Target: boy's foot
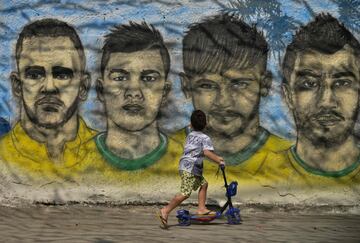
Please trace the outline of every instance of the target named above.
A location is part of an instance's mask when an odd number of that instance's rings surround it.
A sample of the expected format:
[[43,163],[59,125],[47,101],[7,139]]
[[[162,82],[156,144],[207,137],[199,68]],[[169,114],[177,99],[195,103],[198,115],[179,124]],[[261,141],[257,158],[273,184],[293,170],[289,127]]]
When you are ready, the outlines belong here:
[[164,216],[162,212],[162,209],[161,209],[157,211],[157,215],[161,223],[160,226],[160,228],[164,229],[168,229],[167,219],[168,218]]
[[208,209],[203,209],[205,210],[199,210],[195,213],[202,215],[209,215],[216,214],[216,212]]

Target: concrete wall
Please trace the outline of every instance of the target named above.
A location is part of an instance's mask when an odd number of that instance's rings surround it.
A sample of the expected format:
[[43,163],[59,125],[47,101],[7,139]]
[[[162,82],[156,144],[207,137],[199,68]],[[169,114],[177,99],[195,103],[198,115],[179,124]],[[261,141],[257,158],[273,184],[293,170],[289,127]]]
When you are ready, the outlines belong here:
[[[164,202],[181,189],[178,168],[193,109],[201,109],[207,114],[208,125],[205,131],[210,137],[216,153],[225,159],[228,181],[237,180],[240,186],[235,201],[239,203],[294,204],[328,204],[357,205],[359,201],[360,169],[357,129],[360,72],[359,57],[360,1],[253,1],[249,0],[227,1],[44,1],[10,1],[1,4],[0,89],[0,116],[7,121],[1,120],[0,141],[1,175],[1,203],[13,205],[17,202],[30,201],[63,202],[74,201],[123,203],[128,202]],[[204,161],[204,174],[209,183],[209,202],[225,200],[222,176],[215,177],[218,166],[214,162]],[[195,191],[189,200],[196,201]]]

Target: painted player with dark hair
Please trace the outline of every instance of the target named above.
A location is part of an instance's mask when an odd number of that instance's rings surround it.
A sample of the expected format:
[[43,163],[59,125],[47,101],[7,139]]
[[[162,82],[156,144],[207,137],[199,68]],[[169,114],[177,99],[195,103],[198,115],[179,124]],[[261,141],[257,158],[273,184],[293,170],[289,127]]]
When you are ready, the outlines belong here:
[[4,163],[7,163],[7,167],[24,171],[26,175],[34,179],[44,179],[48,177],[71,179],[73,174],[84,169],[87,165],[84,161],[87,155],[87,149],[83,144],[94,136],[95,132],[88,127],[78,114],[78,107],[81,102],[86,100],[90,82],[90,77],[85,70],[86,61],[83,47],[78,35],[73,27],[62,21],[54,19],[42,19],[26,25],[22,30],[16,44],[16,58],[17,70],[11,73],[12,94],[19,99],[20,111],[20,119],[11,131],[0,140],[0,156]]
[[340,186],[342,191],[346,191],[345,187],[359,185],[360,159],[360,151],[354,133],[354,127],[358,115],[359,103],[360,68],[360,44],[352,34],[335,18],[328,14],[319,14],[313,21],[300,28],[287,48],[282,68],[284,78],[283,87],[287,103],[294,117],[297,133],[297,143],[287,151],[279,154],[271,163],[271,168],[266,169],[265,173],[270,170],[273,175],[282,178],[282,183],[295,185],[302,189],[304,184],[315,188],[330,185],[331,190],[335,190],[335,186]]
[[119,178],[123,183],[128,184],[130,180],[144,181],[148,180],[159,181],[162,175],[171,175],[176,178],[177,168],[177,157],[181,156],[182,146],[174,142],[158,129],[158,120],[161,108],[165,103],[172,84],[167,80],[170,68],[170,57],[162,36],[156,28],[144,22],[138,23],[131,22],[127,24],[115,26],[105,37],[101,66],[101,77],[97,81],[97,88],[98,98],[104,103],[107,126],[106,131],[97,135],[95,139],[99,154],[108,166],[104,173],[108,173],[107,178]]
[[[184,93],[192,102],[195,109],[200,109],[206,113],[208,120],[207,134],[212,138],[214,146],[219,154],[228,162],[228,176],[247,178],[251,180],[262,165],[269,152],[285,150],[292,144],[288,141],[271,134],[260,125],[259,114],[260,98],[268,95],[271,84],[271,76],[267,69],[268,45],[262,34],[254,26],[250,26],[236,16],[228,14],[222,14],[205,19],[199,23],[191,24],[183,40],[183,58],[184,72],[181,76]],[[212,166],[213,170],[206,170],[212,173],[218,168],[211,163],[205,166]]]

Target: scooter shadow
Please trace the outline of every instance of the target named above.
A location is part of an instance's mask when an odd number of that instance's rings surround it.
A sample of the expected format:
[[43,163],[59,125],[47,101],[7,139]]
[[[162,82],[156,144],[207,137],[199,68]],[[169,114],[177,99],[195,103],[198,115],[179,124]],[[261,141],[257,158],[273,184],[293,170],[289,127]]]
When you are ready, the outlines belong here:
[[[223,221],[225,222],[192,222],[191,225],[186,226],[178,224],[176,224],[168,225],[168,229],[175,227],[186,228],[191,227],[193,225],[201,225],[212,226],[227,225],[231,225],[229,224],[228,224],[226,220]],[[242,221],[241,221],[239,225],[243,224],[242,223]]]

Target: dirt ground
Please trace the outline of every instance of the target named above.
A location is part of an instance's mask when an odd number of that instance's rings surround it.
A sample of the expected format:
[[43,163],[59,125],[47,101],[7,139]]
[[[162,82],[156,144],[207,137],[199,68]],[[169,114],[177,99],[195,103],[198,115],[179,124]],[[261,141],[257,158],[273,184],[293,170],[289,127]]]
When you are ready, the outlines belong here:
[[[262,211],[256,212],[246,211],[242,213],[243,223],[239,225],[228,225],[225,218],[216,220],[209,224],[195,224],[186,227],[178,226],[175,212],[170,218],[168,230],[159,229],[159,221],[154,215],[159,206],[124,206],[120,207],[98,206],[86,206],[75,205],[71,206],[36,206],[21,208],[0,207],[0,242],[95,242],[99,243],[122,242],[273,242],[360,242],[360,215],[340,214],[312,214],[302,215],[298,213],[290,213],[272,211],[268,212]],[[191,205],[184,208],[195,210]]]

